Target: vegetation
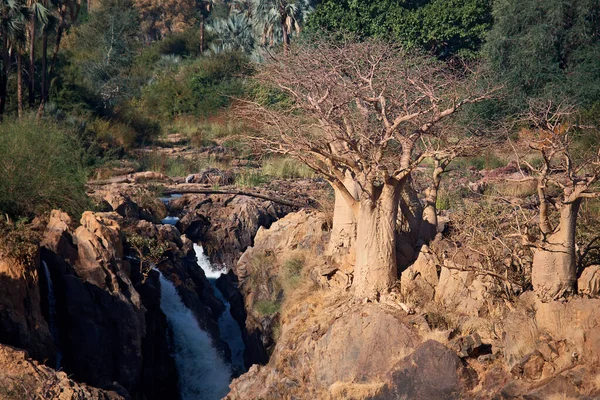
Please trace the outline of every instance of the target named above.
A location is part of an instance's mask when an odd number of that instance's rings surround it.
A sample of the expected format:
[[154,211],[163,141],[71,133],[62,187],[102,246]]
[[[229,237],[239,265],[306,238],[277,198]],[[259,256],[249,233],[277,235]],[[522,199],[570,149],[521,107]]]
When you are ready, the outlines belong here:
[[75,134],[56,124],[46,121],[42,125],[30,118],[19,121],[5,120],[0,126],[0,152],[3,156],[0,160],[0,210],[14,218],[24,216],[31,217],[55,209],[61,209],[73,215],[81,213],[88,204],[85,192],[86,170],[82,162],[83,152],[76,141]]
[[[178,133],[194,147],[217,146],[223,151],[247,158],[255,168],[237,167],[235,184],[248,188],[271,180],[324,177],[333,187],[331,248],[346,249],[360,246],[354,278],[359,294],[370,295],[385,291],[397,277],[395,254],[396,213],[400,215],[411,245],[432,241],[437,232],[437,212],[467,213],[472,206],[464,196],[517,199],[540,216],[540,224],[518,234],[534,241],[537,259],[556,237],[563,211],[571,207],[568,240],[563,241],[568,259],[544,263],[564,266],[569,275],[548,295],[553,298],[574,290],[575,275],[597,255],[594,214],[578,210],[596,207],[598,188],[597,159],[600,100],[600,3],[596,0],[521,2],[514,0],[337,1],[283,0],[212,1],[98,0],[90,9],[73,0],[43,2],[21,0],[0,4],[2,64],[0,71],[0,167],[0,210],[12,219],[29,218],[55,207],[77,214],[87,206],[84,184],[89,170],[108,159],[133,157],[139,168],[181,177],[210,165],[225,166],[229,156],[195,160],[132,151],[160,139],[162,134]],[[510,159],[517,166],[523,182],[488,183],[476,190],[458,189],[441,182],[444,175],[491,170],[505,166]],[[376,269],[382,273],[380,282],[369,281]],[[557,272],[547,265],[544,274]],[[587,226],[575,223],[583,216]],[[486,222],[492,232],[500,229]]]
[[407,48],[422,48],[442,58],[447,58],[454,55],[474,56],[481,47],[486,33],[492,24],[491,0],[470,0],[466,1],[448,0],[435,0],[399,2],[387,0],[364,0],[354,1],[324,0],[316,8],[315,12],[309,17],[308,26],[313,32],[324,29],[335,32],[346,32],[356,34],[360,37],[368,37],[389,38],[391,31],[395,40]]

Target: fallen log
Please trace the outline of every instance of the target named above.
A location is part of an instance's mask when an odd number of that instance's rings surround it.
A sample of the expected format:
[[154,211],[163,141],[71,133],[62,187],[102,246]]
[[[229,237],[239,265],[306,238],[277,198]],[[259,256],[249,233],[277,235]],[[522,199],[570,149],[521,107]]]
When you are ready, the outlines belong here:
[[274,202],[286,206],[294,208],[303,208],[308,206],[308,201],[304,203],[297,202],[285,199],[275,195],[232,189],[218,189],[195,187],[187,187],[183,185],[177,187],[166,187],[163,191],[163,195],[182,194],[205,194],[209,195],[212,194],[235,195],[251,197]]

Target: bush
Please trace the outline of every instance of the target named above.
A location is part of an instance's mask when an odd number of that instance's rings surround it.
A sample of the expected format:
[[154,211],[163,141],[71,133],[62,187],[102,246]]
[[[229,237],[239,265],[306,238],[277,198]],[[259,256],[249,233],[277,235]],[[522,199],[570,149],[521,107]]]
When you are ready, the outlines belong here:
[[246,63],[243,57],[236,53],[224,53],[183,63],[177,71],[164,74],[143,89],[139,107],[144,114],[158,118],[166,118],[184,115],[192,115],[205,117],[215,114],[221,109],[228,106],[232,98],[241,96],[243,92],[243,81],[238,77],[246,72]]
[[31,217],[42,212],[57,208],[74,215],[83,211],[88,203],[85,191],[86,172],[82,164],[81,157],[83,152],[76,144],[70,133],[53,123],[46,121],[41,124],[31,119],[20,121],[5,121],[0,127],[0,153],[3,157],[0,161],[0,210],[14,217],[26,216]]
[[289,259],[284,263],[281,277],[281,284],[285,291],[289,291],[295,289],[300,284],[302,277],[302,270],[305,264],[305,259],[300,256],[296,256]]
[[256,302],[254,306],[255,310],[259,315],[264,316],[272,315],[280,311],[281,303],[277,301],[273,300],[262,300],[257,302]]

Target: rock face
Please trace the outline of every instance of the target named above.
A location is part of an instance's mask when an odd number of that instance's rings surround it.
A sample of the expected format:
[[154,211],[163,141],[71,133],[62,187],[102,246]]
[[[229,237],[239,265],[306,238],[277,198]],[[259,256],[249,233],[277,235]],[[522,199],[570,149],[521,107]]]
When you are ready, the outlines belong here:
[[326,233],[323,229],[323,220],[320,214],[303,211],[288,215],[273,223],[269,229],[263,228],[259,229],[254,240],[254,245],[245,252],[232,270],[239,280],[240,290],[243,299],[234,297],[230,299],[231,304],[237,304],[236,310],[240,310],[239,303],[243,301],[242,313],[237,312],[234,317],[245,326],[244,340],[246,344],[246,349],[245,359],[248,366],[255,364],[266,364],[274,343],[272,338],[274,326],[279,323],[277,316],[265,316],[255,311],[257,304],[262,301],[281,301],[282,289],[278,276],[281,265],[297,251],[309,250],[313,252],[311,257],[324,252],[325,245],[324,240]]
[[275,221],[288,213],[291,209],[270,202],[247,197],[226,195],[201,196],[197,195],[185,195],[181,198],[170,200],[169,205],[171,212],[180,212],[184,214],[180,222],[180,230],[190,239],[195,242],[201,242],[207,254],[215,265],[230,267],[236,263],[240,256],[248,247],[253,245],[255,235],[261,227],[268,227]]
[[442,400],[459,399],[464,398],[464,393],[468,392],[476,383],[475,372],[464,366],[458,355],[440,343],[433,340],[429,340],[418,347],[412,354],[400,361],[386,377],[387,381],[381,393],[371,398],[382,400],[402,399],[421,400],[437,399]]
[[45,399],[68,400],[76,399],[97,400],[124,400],[122,396],[113,391],[105,391],[74,382],[63,372],[57,372],[28,358],[26,352],[4,345],[0,345],[0,398],[4,400],[19,400],[24,399],[41,400]]
[[584,269],[577,283],[579,293],[585,295],[592,297],[600,296],[600,265],[592,265]]
[[[49,328],[44,315],[40,293],[40,265],[29,265],[19,260],[4,257],[0,253],[0,342],[29,350],[33,357],[39,361],[48,360],[55,360],[56,350]],[[38,257],[36,263],[40,262]]]
[[[64,214],[53,213],[45,235],[42,257],[47,263],[55,289],[58,338],[63,357],[61,366],[75,378],[98,387],[120,390],[134,398],[161,398],[160,394],[176,393],[176,376],[174,368],[169,368],[168,346],[157,349],[153,346],[166,344],[167,327],[165,319],[156,302],[159,297],[156,280],[149,279],[145,283],[137,282],[138,289],[146,295],[143,300],[132,281],[130,265],[124,258],[120,226],[121,217],[115,213],[99,213],[85,212],[81,219],[81,225],[73,232],[69,227],[68,218]],[[148,364],[148,360],[163,360],[167,363],[155,368]],[[164,382],[163,390],[151,390],[158,382]]]

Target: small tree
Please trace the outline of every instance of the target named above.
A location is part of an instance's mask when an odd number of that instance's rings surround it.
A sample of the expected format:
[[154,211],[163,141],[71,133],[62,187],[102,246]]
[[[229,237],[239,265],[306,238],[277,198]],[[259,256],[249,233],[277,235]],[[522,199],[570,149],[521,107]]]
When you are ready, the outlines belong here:
[[[532,271],[532,283],[537,294],[543,300],[552,300],[574,292],[577,278],[576,230],[579,210],[584,198],[600,198],[600,189],[597,184],[600,174],[600,148],[596,146],[584,149],[574,143],[573,136],[580,127],[574,124],[574,107],[563,102],[558,104],[551,101],[532,100],[525,119],[532,129],[530,131],[534,136],[529,142],[529,148],[541,156],[540,167],[534,167],[530,162],[520,161],[531,173],[531,179],[536,181],[539,200],[539,224],[540,237],[535,243]],[[593,127],[583,127],[588,130]]]
[[168,249],[168,245],[165,243],[161,243],[155,238],[149,238],[134,232],[126,233],[126,240],[131,249],[135,251],[140,263],[139,266],[143,284],[145,282],[151,270],[164,260],[164,254]]
[[424,159],[437,153],[441,131],[434,129],[465,105],[490,97],[495,88],[478,88],[471,74],[450,72],[444,65],[424,56],[411,54],[400,48],[376,41],[367,41],[359,43],[349,42],[340,45],[320,42],[291,47],[288,55],[266,63],[256,77],[258,82],[281,91],[289,98],[275,109],[253,102],[246,103],[241,107],[242,115],[261,124],[262,132],[251,137],[261,148],[295,157],[323,176],[334,188],[336,199],[331,244],[332,248],[356,245],[356,263],[354,271],[354,283],[356,294],[362,297],[373,297],[388,289],[397,279],[396,254],[396,225],[400,195],[414,168]]

